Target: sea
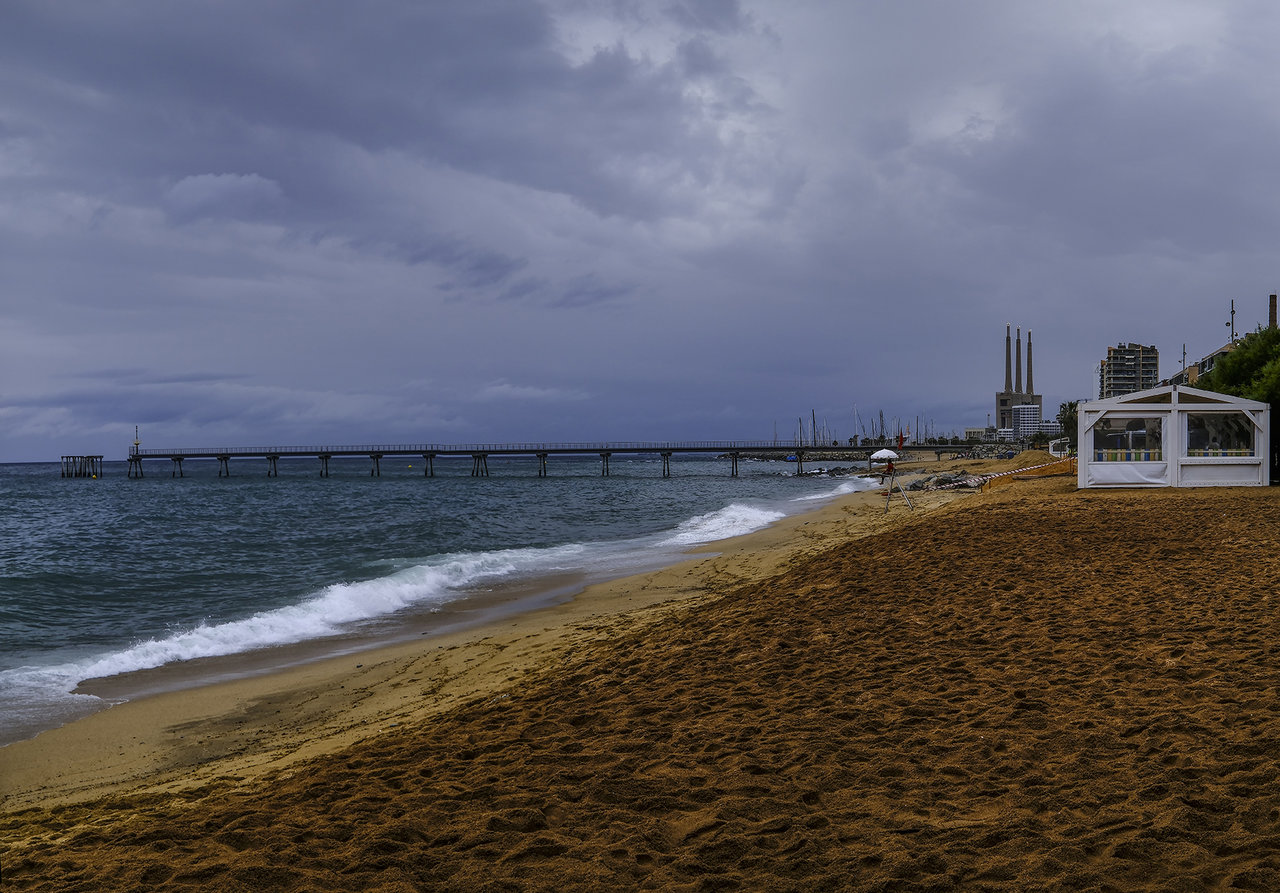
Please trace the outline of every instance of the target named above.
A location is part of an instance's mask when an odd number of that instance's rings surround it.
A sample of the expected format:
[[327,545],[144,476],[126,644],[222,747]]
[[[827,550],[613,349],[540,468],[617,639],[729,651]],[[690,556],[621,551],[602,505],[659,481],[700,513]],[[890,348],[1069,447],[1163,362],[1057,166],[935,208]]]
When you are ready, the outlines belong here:
[[169,461],[146,464],[142,479],[129,479],[125,462],[106,462],[98,478],[62,478],[59,463],[0,464],[0,747],[132,698],[442,632],[569,598],[586,584],[677,563],[689,549],[756,530],[873,483],[857,476],[797,475],[794,463],[744,460],[735,479],[728,460],[707,456],[672,457],[670,477],[663,477],[660,458],[614,456],[604,477],[599,457],[550,457],[547,477],[538,477],[534,458],[489,457],[489,477],[472,477],[470,458],[435,460],[434,476],[426,477],[420,461],[383,459],[376,477],[367,458],[332,459],[329,478],[319,476],[317,460],[280,459],[278,477],[267,477],[265,460],[232,460],[230,477],[219,477],[217,462],[186,461],[182,478],[172,477]]

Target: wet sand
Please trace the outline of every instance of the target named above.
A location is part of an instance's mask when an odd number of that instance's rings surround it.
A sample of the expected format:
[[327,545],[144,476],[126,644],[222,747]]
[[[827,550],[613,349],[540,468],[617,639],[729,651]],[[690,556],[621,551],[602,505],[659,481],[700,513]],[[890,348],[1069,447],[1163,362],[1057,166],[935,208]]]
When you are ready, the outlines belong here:
[[92,890],[1035,889],[1189,890],[1280,889],[1280,652],[1275,598],[1280,590],[1280,504],[1269,489],[1078,492],[1070,476],[1017,481],[982,493],[912,495],[919,512],[866,493],[719,548],[723,554],[598,588],[564,604],[455,641],[414,645],[125,705],[0,752],[0,861],[5,889]]

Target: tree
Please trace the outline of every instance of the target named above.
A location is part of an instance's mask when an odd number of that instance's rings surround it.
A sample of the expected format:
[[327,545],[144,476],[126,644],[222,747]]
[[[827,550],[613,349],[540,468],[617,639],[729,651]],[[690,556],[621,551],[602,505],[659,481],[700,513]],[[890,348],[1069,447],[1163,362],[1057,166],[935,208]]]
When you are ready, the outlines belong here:
[[[1249,334],[1228,353],[1217,359],[1211,371],[1198,379],[1194,385],[1198,388],[1269,403],[1273,432],[1280,412],[1280,328],[1260,328]],[[1272,435],[1271,478],[1274,483],[1280,473],[1280,446]]]
[[1078,448],[1077,442],[1078,401],[1068,401],[1061,404],[1056,419],[1064,436],[1068,437],[1072,448]]
[[1273,415],[1280,406],[1280,329],[1260,328],[1246,336],[1233,350],[1218,359],[1211,371],[1197,380],[1195,387],[1203,389],[1270,403]]

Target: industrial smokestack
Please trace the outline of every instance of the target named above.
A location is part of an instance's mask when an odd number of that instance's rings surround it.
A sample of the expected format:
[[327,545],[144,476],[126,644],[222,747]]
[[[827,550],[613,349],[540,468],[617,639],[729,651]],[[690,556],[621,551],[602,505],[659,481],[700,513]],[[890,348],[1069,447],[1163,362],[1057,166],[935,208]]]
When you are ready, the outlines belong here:
[[1028,331],[1026,373],[1026,389],[1028,394],[1034,394],[1033,377],[1032,346],[1032,333],[1030,329]]
[[1018,327],[1016,340],[1015,367],[1015,386],[1014,391],[1017,393],[1022,393],[1022,349],[1020,327]]
[[1277,327],[1277,295],[1275,294],[1270,295],[1269,310],[1269,327],[1273,329]]
[[1011,352],[1012,348],[1011,339],[1011,326],[1007,324],[1006,329],[1006,349],[1005,376],[1004,393],[1012,392],[1012,357]]

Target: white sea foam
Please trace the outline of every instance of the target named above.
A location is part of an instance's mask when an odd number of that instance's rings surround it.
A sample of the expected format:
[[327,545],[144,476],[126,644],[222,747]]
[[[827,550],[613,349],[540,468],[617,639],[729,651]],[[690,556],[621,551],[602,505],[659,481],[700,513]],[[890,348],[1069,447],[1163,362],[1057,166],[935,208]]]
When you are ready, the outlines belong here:
[[695,545],[745,534],[765,527],[785,516],[783,512],[740,504],[732,504],[724,508],[695,517],[680,524],[673,535],[660,541],[662,546]]
[[796,502],[804,502],[825,501],[847,494],[875,489],[881,486],[880,482],[875,479],[859,477],[854,477],[843,481],[830,491],[811,494],[794,498]]
[[296,604],[257,613],[247,618],[175,631],[167,636],[139,641],[123,649],[72,662],[46,667],[18,667],[0,673],[0,686],[11,709],[20,709],[24,703],[47,712],[50,696],[57,694],[70,719],[100,700],[70,693],[81,681],[154,668],[181,661],[229,655],[336,635],[363,621],[373,620],[410,607],[435,606],[456,598],[461,590],[525,573],[547,572],[572,563],[584,548],[578,544],[556,548],[512,550],[437,556],[378,579],[330,585],[315,595]]

